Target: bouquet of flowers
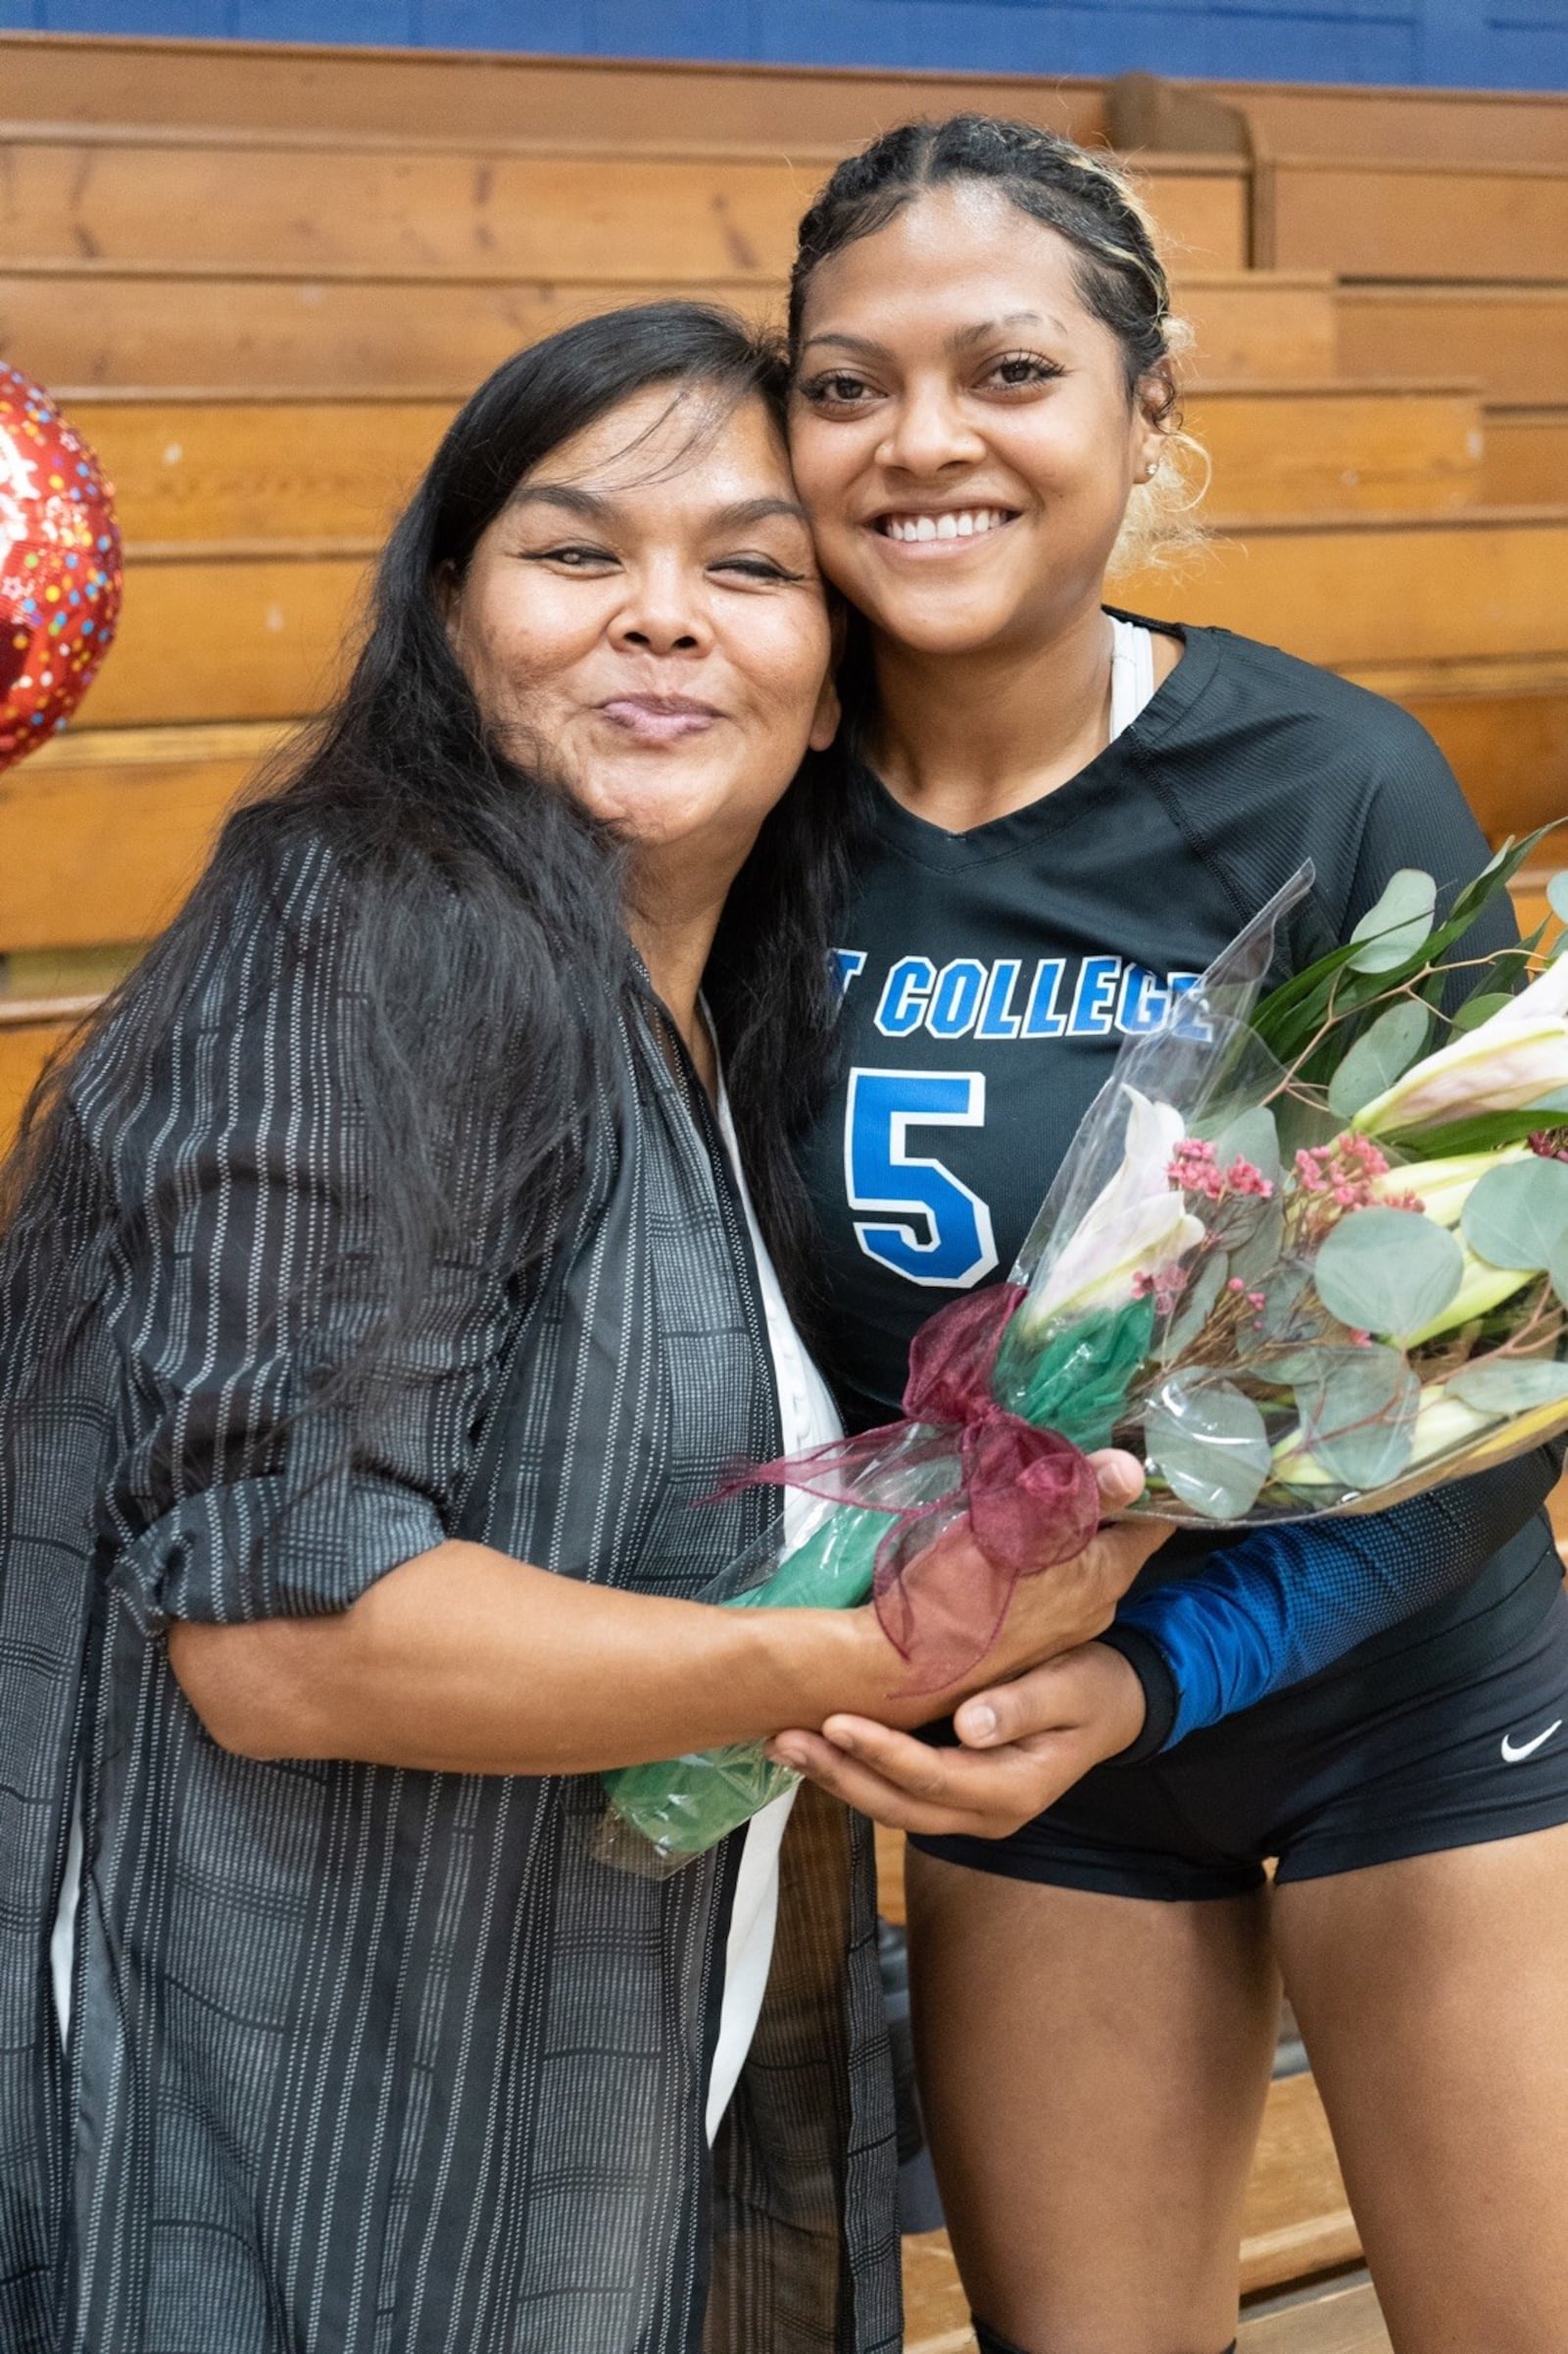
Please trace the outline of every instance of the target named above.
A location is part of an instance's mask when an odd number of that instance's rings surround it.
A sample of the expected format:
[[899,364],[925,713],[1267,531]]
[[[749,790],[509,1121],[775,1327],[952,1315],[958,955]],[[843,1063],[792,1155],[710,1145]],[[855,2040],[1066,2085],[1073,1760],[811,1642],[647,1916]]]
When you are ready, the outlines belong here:
[[[875,1606],[917,1690],[947,1690],[990,1648],[1016,1581],[1079,1552],[1099,1525],[1096,1482],[1083,1450],[1117,1444],[1144,1459],[1148,1484],[1133,1512],[1213,1528],[1378,1509],[1521,1451],[1568,1424],[1568,874],[1551,882],[1551,920],[1519,947],[1459,965],[1448,956],[1535,845],[1507,846],[1437,921],[1434,879],[1401,869],[1346,944],[1263,996],[1278,921],[1312,885],[1305,867],[1227,949],[1155,1033],[1128,1041],[1062,1163],[1008,1282],[963,1296],[916,1336],[903,1421],[741,1475],[791,1490],[783,1530],[737,1562],[716,1597],[741,1606]],[[619,1771],[606,1778],[614,1826],[605,1852],[657,1869],[702,1851],[792,1783],[758,1744]],[[946,1572],[944,1535],[961,1521],[973,1541],[962,1585]]]

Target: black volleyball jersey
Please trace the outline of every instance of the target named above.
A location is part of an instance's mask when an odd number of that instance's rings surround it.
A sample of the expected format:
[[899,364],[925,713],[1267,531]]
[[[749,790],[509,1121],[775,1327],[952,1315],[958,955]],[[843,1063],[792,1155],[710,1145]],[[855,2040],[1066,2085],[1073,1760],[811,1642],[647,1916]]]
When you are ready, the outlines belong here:
[[[1138,719],[1082,772],[1032,805],[962,834],[950,834],[905,809],[874,779],[864,779],[870,832],[840,931],[843,1023],[838,1079],[807,1145],[807,1168],[823,1256],[823,1359],[852,1428],[897,1413],[911,1337],[921,1322],[964,1288],[1006,1276],[1061,1157],[1126,1036],[1156,1025],[1168,1004],[1308,858],[1317,881],[1284,925],[1275,966],[1279,979],[1342,942],[1401,865],[1433,871],[1443,898],[1481,869],[1490,852],[1442,755],[1417,722],[1394,705],[1281,652],[1217,629],[1187,627],[1183,657]],[[1179,1538],[1151,1563],[1140,1588],[1195,1563],[1216,1541]],[[1487,952],[1515,936],[1506,902],[1494,902],[1466,945]],[[1537,1533],[1496,1559],[1496,1580],[1505,1591],[1543,1551]]]
[[[941,831],[869,783],[869,841],[840,931],[843,1025],[839,1081],[808,1144],[809,1182],[826,1256],[830,1370],[858,1424],[896,1411],[914,1329],[959,1290],[1006,1275],[1063,1153],[1126,1036],[1156,1026],[1169,1003],[1308,858],[1317,871],[1312,894],[1287,921],[1277,959],[1280,978],[1344,940],[1399,866],[1422,865],[1447,890],[1476,874],[1491,854],[1440,752],[1416,722],[1396,707],[1280,652],[1215,629],[1187,628],[1184,657],[1133,725],[1078,775],[1032,805],[959,835]],[[1496,904],[1476,934],[1490,948],[1511,936],[1506,906]]]

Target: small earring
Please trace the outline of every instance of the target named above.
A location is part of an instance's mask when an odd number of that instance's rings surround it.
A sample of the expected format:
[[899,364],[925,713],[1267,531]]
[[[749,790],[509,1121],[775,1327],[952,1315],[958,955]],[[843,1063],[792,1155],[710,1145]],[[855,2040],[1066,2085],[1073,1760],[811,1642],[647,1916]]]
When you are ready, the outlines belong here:
[[1146,483],[1153,480],[1159,470],[1159,461],[1154,461],[1148,465],[1145,470],[1143,478]]

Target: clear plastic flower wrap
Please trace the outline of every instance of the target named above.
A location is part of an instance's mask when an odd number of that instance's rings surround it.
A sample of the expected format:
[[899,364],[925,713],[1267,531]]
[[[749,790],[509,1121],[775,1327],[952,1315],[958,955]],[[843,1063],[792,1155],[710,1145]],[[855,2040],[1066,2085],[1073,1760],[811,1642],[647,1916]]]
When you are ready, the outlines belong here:
[[[1016,1581],[1072,1557],[1094,1533],[1099,1497],[1084,1451],[1115,1443],[1144,1459],[1148,1484],[1133,1512],[1215,1528],[1374,1510],[1504,1458],[1568,1426],[1568,878],[1553,879],[1548,922],[1518,948],[1456,966],[1447,956],[1534,844],[1504,850],[1437,921],[1433,879],[1403,869],[1345,945],[1263,997],[1278,923],[1311,887],[1304,868],[1175,1005],[1162,1029],[1127,1042],[1060,1166],[1007,1284],[962,1295],[916,1336],[903,1422],[741,1475],[791,1490],[784,1528],[739,1562],[711,1598],[743,1606],[875,1606],[914,1692],[952,1688],[990,1648]],[[758,1744],[611,1774],[604,1852],[642,1869],[669,1868],[735,1828],[792,1782]],[[960,1523],[968,1538],[959,1581],[942,1537]]]

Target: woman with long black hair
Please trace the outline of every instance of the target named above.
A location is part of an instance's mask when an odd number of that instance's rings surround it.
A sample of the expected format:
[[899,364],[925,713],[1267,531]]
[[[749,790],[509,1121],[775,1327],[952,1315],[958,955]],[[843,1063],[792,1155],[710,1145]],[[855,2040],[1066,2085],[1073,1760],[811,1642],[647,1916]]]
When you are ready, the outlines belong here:
[[[914,1834],[908,1881],[914,2020],[937,2172],[983,2348],[1037,2354],[1217,2354],[1235,2330],[1241,2203],[1269,2074],[1283,1963],[1395,2343],[1408,2354],[1568,2348],[1568,1606],[1543,1504],[1561,1455],[1549,1448],[1380,1516],[1170,1546],[1104,1641],[965,1704],[946,1749],[854,1717],[777,1744],[831,1790]],[[877,1423],[900,1394],[910,1335],[943,1300],[1006,1268],[1122,1037],[1155,1025],[1176,993],[1308,857],[1317,880],[1280,944],[1285,972],[1344,940],[1399,866],[1430,868],[1446,893],[1480,870],[1488,852],[1436,747],[1403,712],[1259,642],[1106,609],[1106,568],[1185,507],[1163,495],[1181,462],[1169,288],[1147,220],[1107,162],[1027,124],[963,117],[893,130],[838,170],[805,219],[792,294],[792,457],[824,571],[858,613],[842,677],[859,838],[840,927],[844,1065],[806,1154],[823,1245],[823,1361],[851,1417]],[[1482,952],[1509,936],[1502,908],[1472,936]]]
[[[692,1602],[775,1508],[753,1489],[694,1512],[732,1462],[832,1435],[832,1409],[784,1308],[803,1231],[785,1145],[831,1027],[825,920],[839,874],[826,601],[783,453],[779,360],[726,315],[673,303],[588,321],[509,362],[458,417],[385,552],[365,648],[341,700],[287,775],[233,815],[193,897],[54,1080],[15,1162],[0,1282],[0,1398],[5,1402],[0,1848],[0,2334],[11,2354],[372,2354],[871,2353],[899,2342],[890,2141],[865,1831],[814,1794],[667,1881],[612,1870],[593,1847],[597,1770],[745,1738],[846,1704],[919,1719],[872,1613],[724,1611]],[[988,1665],[1004,1674],[1101,1626],[1150,1541],[1110,1532],[1069,1577],[1030,1582]]]

